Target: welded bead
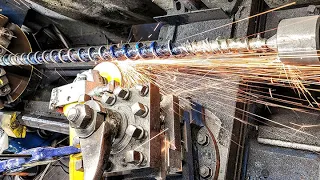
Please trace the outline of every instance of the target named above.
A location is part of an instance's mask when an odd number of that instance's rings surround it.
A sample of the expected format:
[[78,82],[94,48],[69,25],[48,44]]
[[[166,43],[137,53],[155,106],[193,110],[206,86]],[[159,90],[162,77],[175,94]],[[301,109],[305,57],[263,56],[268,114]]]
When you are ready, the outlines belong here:
[[72,62],[81,62],[81,61],[76,50],[71,48],[71,50],[70,48],[67,52],[67,55],[68,59]]
[[263,38],[258,37],[256,38],[252,38],[249,40],[248,41],[248,46],[250,50],[260,50],[267,49],[268,45],[267,47],[267,40]]
[[174,56],[179,55],[185,54],[182,52],[186,52],[186,48],[182,45],[174,44],[170,41],[168,43],[168,48],[170,51],[171,55],[176,55]]
[[11,64],[15,66],[20,64],[16,63],[16,61],[14,61],[13,57],[14,59],[14,55],[10,54],[9,53],[8,59]]
[[96,47],[89,47],[88,50],[88,54],[90,61],[96,61],[100,60],[99,53],[98,49],[99,51],[99,49],[94,48]]
[[122,50],[124,55],[127,59],[135,59],[137,55],[137,51],[136,50],[131,48],[129,44],[125,44],[122,46]]
[[132,47],[128,48],[127,52],[128,50],[127,54],[128,52],[128,56],[130,56],[130,59],[137,59],[138,55],[138,54],[135,48],[130,48]]
[[0,59],[0,66],[6,66],[4,63],[4,56],[1,56]]
[[210,47],[210,51],[213,53],[220,53],[221,51],[219,42],[216,40],[212,40],[208,41],[208,46]]
[[25,65],[25,64],[22,58],[21,59],[21,54],[17,54],[13,55],[16,57],[16,63],[17,61],[19,65]]
[[229,52],[230,52],[230,51],[227,39],[223,39],[219,38],[217,40],[220,46],[220,49],[222,53]]
[[12,66],[11,62],[10,64],[8,57],[10,56],[7,54],[3,56],[3,64],[6,66]]
[[164,57],[169,56],[171,55],[171,51],[168,46],[167,44],[160,44],[162,45],[157,44],[156,46],[155,44],[155,50],[158,57]]
[[150,49],[154,57],[158,57],[161,56],[157,51],[158,45],[157,47],[157,42],[153,41],[150,43]]
[[85,48],[81,48],[76,52],[78,52],[78,56],[80,60],[80,61],[85,62],[89,62],[90,60],[89,55],[86,49]]
[[118,48],[118,47],[117,45],[114,45],[110,46],[110,54],[113,59],[122,60],[126,59],[125,54],[123,53],[125,53],[123,49],[122,48]]
[[20,61],[19,60],[18,56],[15,54],[13,55],[11,55],[10,58],[11,60],[10,61],[15,65],[22,65]]
[[51,59],[50,58],[50,54],[49,56],[50,52],[51,51],[44,51],[41,53],[41,57],[45,63],[53,63]]
[[27,56],[27,54],[26,53],[22,53],[20,56],[20,60],[24,63],[22,64],[29,65],[31,64],[28,59]]
[[144,59],[154,57],[152,49],[151,50],[150,46],[148,46],[140,42],[138,42],[137,44],[136,42],[135,48],[136,46],[137,53],[139,57]]
[[42,57],[42,53],[38,51],[39,52],[35,52],[34,57],[34,58],[38,65],[39,64],[43,64],[44,62],[43,58]]
[[38,64],[36,60],[35,59],[34,54],[36,53],[31,52],[27,54],[27,58],[30,63],[34,65]]
[[62,49],[58,51],[58,56],[61,62],[66,63],[67,63],[71,62],[68,57],[67,50],[66,49]]
[[62,62],[59,57],[59,52],[56,50],[52,50],[51,52],[50,50],[49,57],[50,58],[52,62],[57,63],[62,63]]
[[104,46],[101,46],[98,51],[99,53],[100,58],[104,60],[109,60],[113,58],[111,57],[109,49]]
[[227,39],[228,47],[229,45],[229,50],[233,51],[237,51],[241,52],[250,50],[249,49],[249,46],[247,38],[239,38],[235,39]]

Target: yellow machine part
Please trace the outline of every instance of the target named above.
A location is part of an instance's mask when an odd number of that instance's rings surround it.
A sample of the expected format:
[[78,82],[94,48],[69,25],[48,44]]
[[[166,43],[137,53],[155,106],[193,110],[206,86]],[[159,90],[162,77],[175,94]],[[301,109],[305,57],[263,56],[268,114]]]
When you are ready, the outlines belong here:
[[[69,168],[69,179],[72,180],[83,180],[84,178],[84,174],[83,170],[76,170],[76,162],[82,159],[82,157],[81,153],[78,154],[70,155]],[[75,136],[75,131],[74,129],[70,127],[69,130],[69,141],[70,145],[73,145],[73,140]]]
[[16,118],[16,112],[9,112],[7,113],[3,113],[1,120],[1,128],[5,131],[8,136],[16,138],[24,138],[26,135],[26,127],[17,123]]
[[[122,80],[122,76],[120,71],[118,67],[113,63],[107,62],[102,62],[95,67],[94,70],[98,70],[100,75],[105,78],[108,82],[113,80],[121,84]],[[82,159],[82,157],[81,153],[73,155],[70,155],[69,168],[69,179],[72,180],[83,180],[84,178],[84,174],[83,170],[76,170],[76,162]],[[75,136],[75,131],[74,129],[70,127],[69,137],[69,141],[70,145],[74,145],[73,140],[76,135]],[[71,104],[65,105],[63,108],[63,112],[66,117],[69,110],[69,109],[79,103],[73,103]]]
[[118,67],[118,66],[113,63],[109,62],[103,62],[95,66],[94,70],[96,70],[100,72],[98,73],[108,81],[108,82],[113,80],[121,84],[122,80],[122,76],[121,72]]

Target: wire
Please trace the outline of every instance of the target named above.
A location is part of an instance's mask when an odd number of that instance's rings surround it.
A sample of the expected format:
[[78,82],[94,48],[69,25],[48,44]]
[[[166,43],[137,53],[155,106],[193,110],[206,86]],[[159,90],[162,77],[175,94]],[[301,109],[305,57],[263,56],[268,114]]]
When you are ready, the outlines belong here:
[[57,167],[61,167],[61,168],[65,173],[69,174],[70,173],[66,170],[65,170],[63,166],[58,164],[59,165],[53,165],[51,166]]

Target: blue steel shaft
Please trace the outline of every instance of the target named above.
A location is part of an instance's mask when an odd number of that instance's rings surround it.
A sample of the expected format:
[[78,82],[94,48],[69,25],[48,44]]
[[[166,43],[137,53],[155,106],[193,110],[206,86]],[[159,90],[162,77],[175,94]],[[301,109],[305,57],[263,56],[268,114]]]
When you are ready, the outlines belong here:
[[74,48],[68,49],[62,49],[46,51],[41,51],[18,54],[7,54],[0,57],[0,66],[35,65],[53,63],[68,63],[89,62],[93,62],[103,60],[111,61],[116,60],[123,60],[130,59],[134,60],[143,59],[159,58],[173,56],[185,56],[194,54],[209,53],[218,54],[236,51],[238,52],[259,51],[263,50],[264,51],[270,49],[266,43],[266,39],[260,38],[253,38],[251,39],[244,38],[240,39],[228,39],[204,40],[196,42],[175,44],[170,42],[166,43],[158,43],[154,41],[149,44],[140,42],[136,43],[132,46],[132,44],[125,44],[119,47],[116,45],[110,45],[94,47],[87,47],[75,49]]

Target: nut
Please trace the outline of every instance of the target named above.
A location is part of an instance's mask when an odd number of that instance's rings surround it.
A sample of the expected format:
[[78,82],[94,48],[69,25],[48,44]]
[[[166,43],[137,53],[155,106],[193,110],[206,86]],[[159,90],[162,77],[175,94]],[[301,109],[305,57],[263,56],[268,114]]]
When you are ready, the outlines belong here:
[[145,85],[137,85],[136,88],[139,92],[140,95],[142,96],[146,96],[147,95],[149,91],[149,87]]
[[131,108],[133,113],[135,113],[133,114],[141,117],[146,117],[148,113],[148,108],[146,106],[139,102],[138,102],[134,104],[133,104]]
[[112,106],[113,105],[115,104],[116,100],[116,96],[113,94],[108,93],[104,93],[101,98],[101,102]]
[[131,151],[127,151],[125,155],[125,162],[137,165],[141,164],[143,162],[144,158],[143,154],[141,152],[133,150],[129,150]]
[[212,172],[211,168],[210,168],[206,166],[201,166],[199,170],[199,173],[202,178],[207,178],[211,176],[211,170]]
[[142,139],[144,136],[144,131],[142,127],[131,125],[129,125],[126,130],[126,134],[136,139]]
[[197,140],[198,144],[203,145],[207,145],[209,143],[209,139],[208,135],[203,135],[205,134],[198,133],[197,138]]
[[121,98],[125,100],[129,99],[130,95],[130,91],[126,89],[120,88],[122,87],[118,87],[114,90],[114,94]]
[[87,105],[83,104],[79,104],[69,110],[67,118],[70,122],[70,126],[74,128],[81,129],[83,129],[87,127],[91,121],[92,115],[92,109]]

